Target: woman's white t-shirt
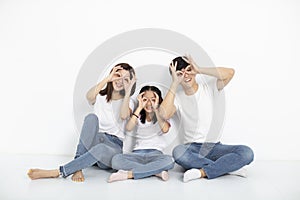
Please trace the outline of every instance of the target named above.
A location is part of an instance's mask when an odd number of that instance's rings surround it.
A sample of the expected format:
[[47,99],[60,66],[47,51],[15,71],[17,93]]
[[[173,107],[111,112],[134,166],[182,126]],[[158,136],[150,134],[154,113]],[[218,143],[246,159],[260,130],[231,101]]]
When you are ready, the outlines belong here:
[[[99,132],[104,132],[116,136],[122,140],[125,138],[125,129],[126,121],[128,120],[122,120],[120,117],[121,106],[123,102],[123,98],[118,100],[112,100],[108,102],[107,103],[106,96],[101,96],[99,93],[96,98],[96,101],[94,105],[94,112],[97,116],[99,120]],[[132,99],[130,99],[129,106],[133,111],[134,105]]]
[[165,137],[163,136],[167,133],[162,132],[158,122],[157,121],[154,125],[153,122],[148,122],[146,119],[144,125],[138,118],[138,123],[136,133],[136,142],[134,148],[134,150],[143,149],[156,149],[162,151],[167,146],[167,142]]

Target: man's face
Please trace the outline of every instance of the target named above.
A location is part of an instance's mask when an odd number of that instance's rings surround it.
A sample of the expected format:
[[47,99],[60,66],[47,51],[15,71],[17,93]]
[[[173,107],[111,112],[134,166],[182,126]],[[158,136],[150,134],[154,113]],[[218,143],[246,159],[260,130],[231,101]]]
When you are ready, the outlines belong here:
[[181,84],[184,89],[187,89],[193,87],[196,82],[195,77],[197,76],[194,74],[189,74],[191,71],[191,66],[189,65],[185,68],[181,69],[179,75],[183,76],[183,82],[182,80]]

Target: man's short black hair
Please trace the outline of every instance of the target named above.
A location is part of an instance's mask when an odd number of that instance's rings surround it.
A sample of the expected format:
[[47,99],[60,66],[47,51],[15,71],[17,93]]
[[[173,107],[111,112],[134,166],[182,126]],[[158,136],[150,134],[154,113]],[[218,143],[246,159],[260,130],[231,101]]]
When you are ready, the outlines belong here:
[[[184,60],[182,56],[181,56],[174,58],[172,61],[175,66],[176,61],[177,62],[176,71],[181,71],[181,69],[184,69],[190,64],[188,63]],[[169,67],[169,71],[171,75],[171,71]],[[172,64],[171,62],[170,65]]]

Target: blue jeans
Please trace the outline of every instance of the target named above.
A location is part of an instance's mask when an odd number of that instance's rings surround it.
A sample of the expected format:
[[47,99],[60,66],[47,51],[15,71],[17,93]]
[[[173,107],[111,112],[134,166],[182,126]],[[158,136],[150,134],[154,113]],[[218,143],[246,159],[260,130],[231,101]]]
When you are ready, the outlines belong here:
[[180,165],[187,170],[193,168],[199,169],[203,169],[206,174],[208,179],[212,179],[233,171],[237,170],[244,166],[249,164],[253,161],[254,155],[252,150],[248,146],[240,145],[224,145],[220,143],[188,143],[190,144],[179,145],[173,149],[173,156],[176,163]]
[[77,171],[81,170],[90,166],[96,165],[102,169],[111,169],[111,161],[114,155],[122,153],[123,142],[117,137],[106,133],[97,132],[99,131],[98,117],[94,114],[88,114],[85,118],[80,137],[79,143],[77,146],[76,154],[74,160],[73,160],[65,165],[59,167],[61,173],[64,178],[76,172]]
[[164,155],[161,151],[154,149],[143,149],[139,150],[134,150],[132,153],[128,154],[119,154],[114,156],[112,160],[112,168],[119,170],[121,169],[124,170],[132,170],[134,179],[139,179],[151,176],[157,174],[161,173],[163,171],[172,169],[174,166],[174,160],[171,156],[167,155]]

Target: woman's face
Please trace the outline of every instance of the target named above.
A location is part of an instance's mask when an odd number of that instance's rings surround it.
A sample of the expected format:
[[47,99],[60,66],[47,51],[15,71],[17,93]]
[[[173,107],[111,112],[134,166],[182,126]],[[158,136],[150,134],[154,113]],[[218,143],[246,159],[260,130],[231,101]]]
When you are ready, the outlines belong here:
[[[144,110],[148,113],[154,112],[153,111],[153,109],[152,105],[153,104],[154,106],[155,100],[155,95],[153,91],[146,91],[143,96],[143,101],[145,102],[146,100],[146,106],[145,104]],[[151,103],[152,102],[152,104]]]
[[116,79],[112,82],[114,91],[117,91],[118,92],[124,89],[124,82],[126,82],[128,84],[130,81],[130,75],[129,71],[123,69],[119,70],[114,74],[113,80],[114,79]]

